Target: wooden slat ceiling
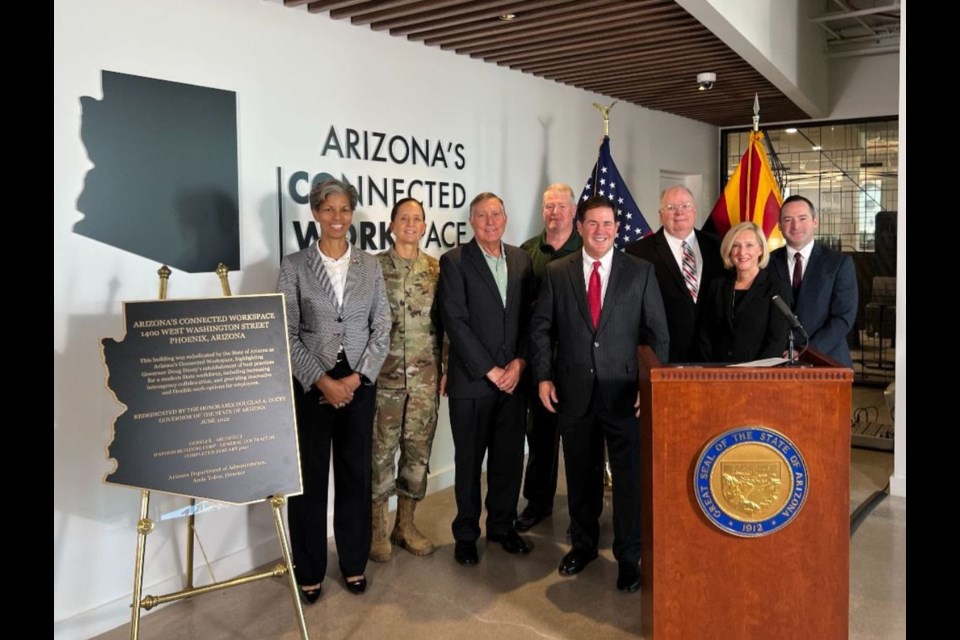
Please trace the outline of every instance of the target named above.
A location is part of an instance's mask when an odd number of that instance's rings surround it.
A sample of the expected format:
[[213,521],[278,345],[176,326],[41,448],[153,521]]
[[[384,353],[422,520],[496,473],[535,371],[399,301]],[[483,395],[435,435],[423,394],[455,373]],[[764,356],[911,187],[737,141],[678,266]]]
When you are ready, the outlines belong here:
[[[672,0],[528,0],[524,2],[496,0],[283,0],[288,7],[306,5],[311,13],[329,12],[330,17],[402,37],[643,106],[720,126],[750,125],[754,93],[759,94],[762,122],[805,120],[809,116],[688,13]],[[699,92],[695,77],[702,72],[716,72],[718,80],[712,90]],[[500,20],[503,14],[516,14],[512,21]]]

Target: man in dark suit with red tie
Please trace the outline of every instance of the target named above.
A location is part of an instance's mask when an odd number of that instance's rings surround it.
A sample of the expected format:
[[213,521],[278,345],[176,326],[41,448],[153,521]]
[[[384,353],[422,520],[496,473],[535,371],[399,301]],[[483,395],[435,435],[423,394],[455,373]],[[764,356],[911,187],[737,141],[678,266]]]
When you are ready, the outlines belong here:
[[694,229],[697,211],[692,193],[684,185],[668,187],[661,195],[659,213],[662,227],[659,231],[627,246],[626,252],[653,264],[663,300],[670,334],[670,346],[669,363],[702,361],[698,342],[698,318],[709,283],[724,271],[718,238],[708,233]]
[[787,243],[786,247],[770,252],[770,266],[773,275],[793,287],[794,312],[810,337],[809,345],[848,367],[853,365],[846,339],[856,319],[858,294],[854,264],[850,257],[826,247],[813,239],[820,222],[813,203],[803,196],[795,195],[787,198],[782,204],[779,221],[781,231]]
[[571,523],[572,548],[559,565],[560,575],[574,576],[598,555],[599,519],[603,506],[604,441],[609,455],[613,480],[614,535],[613,552],[619,567],[617,586],[621,591],[637,591],[640,582],[639,395],[637,345],[649,344],[660,359],[666,360],[669,347],[667,323],[653,266],[613,249],[619,223],[609,199],[597,195],[581,202],[578,208],[578,229],[583,239],[583,250],[548,265],[531,323],[532,360],[541,403],[549,412],[556,412],[563,445]]

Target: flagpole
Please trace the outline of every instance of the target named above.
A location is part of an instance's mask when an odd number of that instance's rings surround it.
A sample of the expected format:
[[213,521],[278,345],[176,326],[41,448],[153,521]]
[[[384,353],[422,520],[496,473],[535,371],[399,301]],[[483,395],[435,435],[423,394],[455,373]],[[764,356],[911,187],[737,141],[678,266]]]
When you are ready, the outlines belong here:
[[[753,131],[755,134],[760,132],[760,97],[755,92],[753,95]],[[749,198],[747,202],[753,202],[753,210],[748,212],[750,217],[746,219],[753,222],[756,217],[757,198],[757,194],[753,193],[748,193]],[[750,169],[749,177],[753,175],[753,153],[751,149],[750,157],[750,161],[747,165]],[[760,183],[752,184],[753,180],[748,180],[746,184],[752,185],[754,189],[760,189]],[[757,136],[750,136],[754,138]],[[749,188],[746,190],[749,192]]]

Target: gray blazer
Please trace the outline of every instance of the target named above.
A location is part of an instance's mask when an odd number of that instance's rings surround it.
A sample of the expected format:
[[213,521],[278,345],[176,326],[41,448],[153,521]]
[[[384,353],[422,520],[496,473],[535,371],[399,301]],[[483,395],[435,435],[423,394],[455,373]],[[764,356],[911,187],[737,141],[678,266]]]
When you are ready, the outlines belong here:
[[318,379],[335,366],[337,354],[342,345],[351,368],[371,381],[376,380],[389,350],[391,317],[380,264],[376,258],[356,248],[352,248],[345,286],[343,305],[338,305],[335,292],[324,268],[316,243],[298,252],[287,256],[282,260],[277,288],[285,297],[286,319],[293,375],[308,392]]

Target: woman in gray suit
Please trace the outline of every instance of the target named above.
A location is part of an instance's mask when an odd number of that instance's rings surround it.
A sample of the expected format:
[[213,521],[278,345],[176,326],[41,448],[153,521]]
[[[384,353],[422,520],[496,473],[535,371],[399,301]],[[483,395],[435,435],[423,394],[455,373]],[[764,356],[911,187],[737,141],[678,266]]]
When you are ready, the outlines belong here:
[[335,493],[333,526],[340,567],[348,591],[360,595],[367,589],[364,574],[371,543],[371,445],[378,375],[389,349],[391,319],[380,263],[376,258],[351,247],[347,239],[358,196],[354,187],[332,178],[312,187],[309,198],[311,213],[321,229],[318,243],[282,259],[277,290],[284,294],[293,374],[304,493],[290,499],[288,512],[293,559],[302,599],[310,605],[319,598],[327,564],[327,504],[329,468],[332,448]]

